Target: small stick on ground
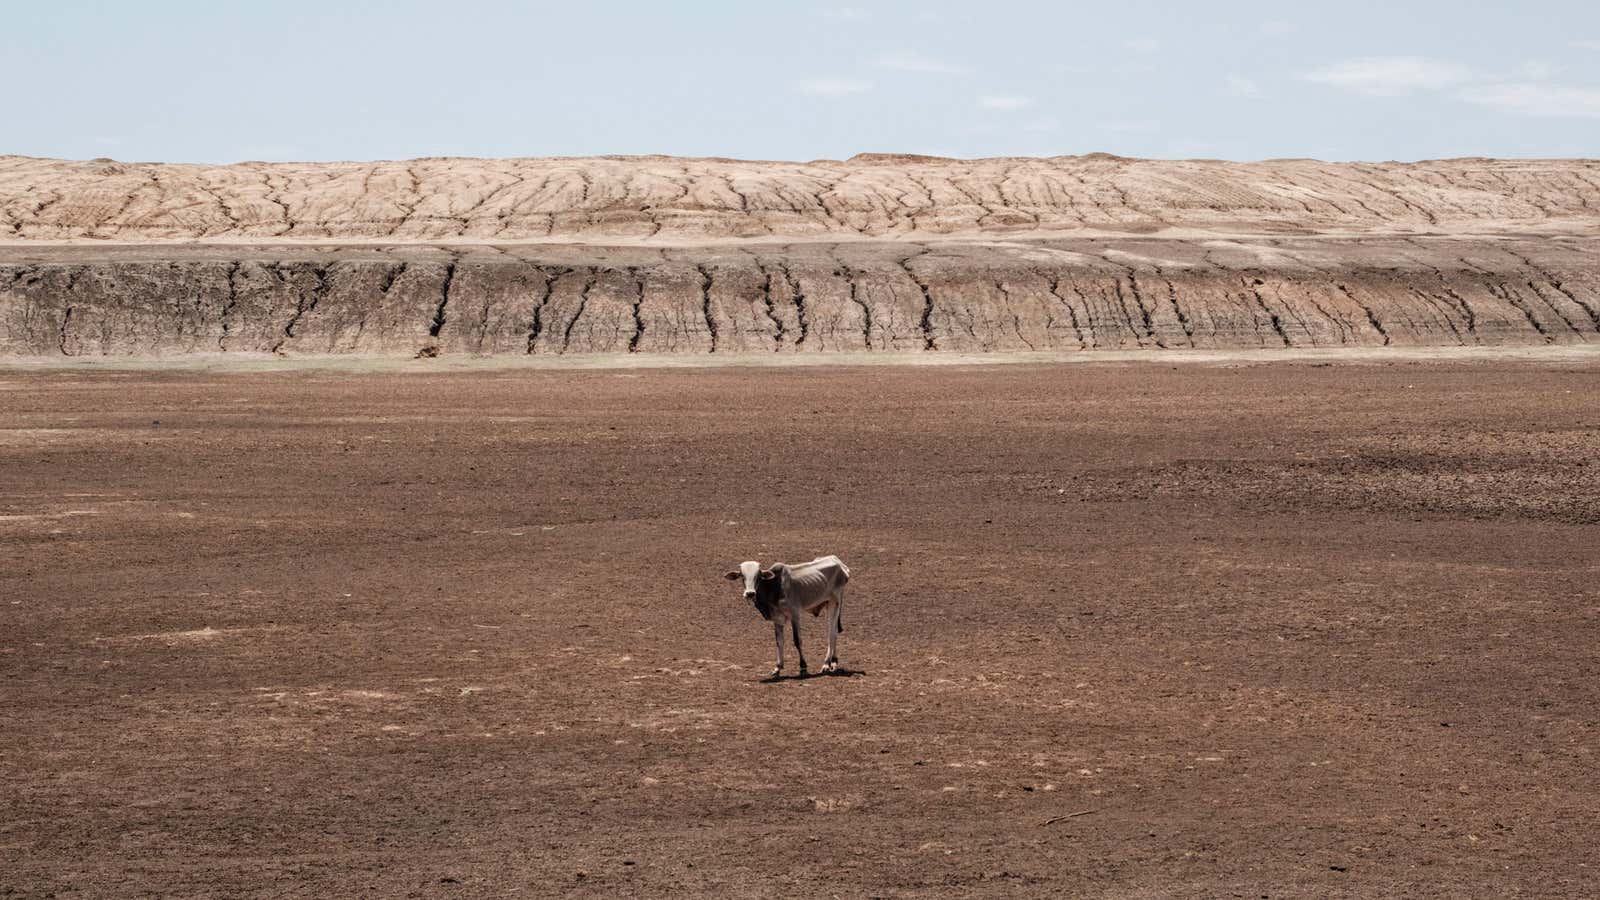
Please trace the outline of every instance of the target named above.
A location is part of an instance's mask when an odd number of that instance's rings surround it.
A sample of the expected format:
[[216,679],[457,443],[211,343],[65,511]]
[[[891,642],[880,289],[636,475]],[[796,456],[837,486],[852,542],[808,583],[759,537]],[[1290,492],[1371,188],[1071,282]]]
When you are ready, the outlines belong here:
[[1051,825],[1061,821],[1091,814],[1100,810],[1094,809],[1090,809],[1070,813],[1050,818],[1041,823],[1041,827]]

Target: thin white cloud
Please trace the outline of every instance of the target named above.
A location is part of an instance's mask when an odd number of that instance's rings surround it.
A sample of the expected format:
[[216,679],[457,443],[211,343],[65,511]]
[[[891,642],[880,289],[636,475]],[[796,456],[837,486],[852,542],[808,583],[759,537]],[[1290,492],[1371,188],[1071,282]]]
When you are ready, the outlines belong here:
[[1147,36],[1139,36],[1124,42],[1124,47],[1132,51],[1140,53],[1153,53],[1159,51],[1162,43],[1156,38]]
[[1592,39],[1569,40],[1569,46],[1578,49],[1596,51],[1600,51],[1600,40]]
[[1229,74],[1225,79],[1225,84],[1229,93],[1239,97],[1254,98],[1262,95],[1262,91],[1258,83],[1247,77]]
[[870,14],[867,10],[857,7],[837,7],[821,10],[820,13],[823,18],[832,21],[862,21],[870,18]]
[[1157,131],[1161,128],[1158,122],[1151,120],[1134,120],[1132,121],[1116,121],[1105,123],[1100,126],[1103,130],[1118,133],[1148,133]]
[[1190,139],[1179,139],[1168,144],[1165,155],[1171,158],[1187,159],[1202,158],[1212,158],[1224,155],[1227,150],[1226,145],[1213,141]]
[[881,69],[906,72],[936,74],[966,74],[972,71],[969,67],[954,64],[910,52],[896,52],[883,55],[873,61],[874,66]]
[[[299,147],[291,145],[253,145],[244,147],[235,154],[233,158],[241,160],[266,161],[293,161],[306,159],[307,155]],[[445,152],[438,152],[439,156],[462,155]]]
[[846,96],[866,93],[871,90],[871,84],[860,80],[840,77],[816,77],[795,82],[793,86],[799,93],[816,96]]
[[1012,111],[1024,109],[1032,106],[1034,102],[1032,98],[1016,96],[983,96],[978,99],[978,106],[983,109]]
[[1457,86],[1472,79],[1470,69],[1453,63],[1421,57],[1368,57],[1343,61],[1302,75],[1302,79],[1375,96],[1403,96],[1419,90],[1437,90]]
[[1297,24],[1285,21],[1269,21],[1263,23],[1258,27],[1261,34],[1268,36],[1283,36],[1297,32],[1300,28]]
[[1417,92],[1454,89],[1453,98],[1502,113],[1537,117],[1600,118],[1600,89],[1553,83],[1547,80],[1559,72],[1555,65],[1543,59],[1527,60],[1515,69],[1515,73],[1478,73],[1455,63],[1419,57],[1384,57],[1349,60],[1301,76],[1304,80],[1331,85],[1374,96],[1401,96]]
[[1594,89],[1539,83],[1502,83],[1477,86],[1465,89],[1458,94],[1460,99],[1505,113],[1542,117],[1600,118],[1600,89]]
[[1551,78],[1558,72],[1558,68],[1548,60],[1536,59],[1524,61],[1517,69],[1518,75],[1521,79],[1540,81]]

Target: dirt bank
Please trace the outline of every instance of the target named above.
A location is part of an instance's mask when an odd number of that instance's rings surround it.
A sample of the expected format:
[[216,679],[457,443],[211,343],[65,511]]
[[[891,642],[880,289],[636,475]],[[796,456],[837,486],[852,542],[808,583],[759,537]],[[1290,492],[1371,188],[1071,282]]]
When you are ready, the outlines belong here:
[[1290,160],[1253,162],[1139,160],[1095,154],[1078,157],[961,160],[879,155],[802,163],[656,157],[545,159],[430,159],[368,163],[250,163],[216,166],[0,157],[0,240],[107,239],[129,241],[241,240],[431,242],[446,240],[693,244],[727,240],[927,239],[952,236],[1054,234],[1088,230],[1122,234],[1177,230],[1258,234],[1499,232],[1517,230],[1571,233],[1592,230],[1600,219],[1600,161],[1466,159],[1377,164]]
[[935,243],[883,242],[670,248],[527,245],[501,247],[69,246],[0,251],[0,355],[147,355],[226,352],[487,355],[904,352],[1009,352],[1273,348],[1543,345],[1600,342],[1600,242],[1593,238],[1123,239]]
[[1536,345],[1600,341],[1600,162],[1472,160],[1373,165],[1294,160],[1257,163],[1128,160],[1105,156],[962,161],[870,155],[843,162],[782,163],[663,159],[471,160],[194,166],[0,158],[0,355],[138,355],[222,352],[408,356],[877,351],[958,353],[1390,346]]

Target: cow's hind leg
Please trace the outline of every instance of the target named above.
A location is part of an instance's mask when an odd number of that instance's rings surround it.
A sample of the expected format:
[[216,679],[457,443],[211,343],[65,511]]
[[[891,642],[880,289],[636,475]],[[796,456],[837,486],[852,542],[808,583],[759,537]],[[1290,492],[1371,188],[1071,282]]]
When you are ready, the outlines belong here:
[[842,591],[835,593],[828,621],[829,625],[828,638],[828,651],[824,666],[824,672],[833,672],[838,670],[837,640],[839,634],[842,630]]
[[781,617],[774,619],[773,624],[776,652],[776,664],[769,677],[776,678],[781,674],[784,661],[783,628],[783,621]]
[[801,642],[801,622],[798,610],[790,610],[790,626],[792,630],[792,637],[799,660],[799,671],[801,675],[807,674],[807,664],[804,657]]

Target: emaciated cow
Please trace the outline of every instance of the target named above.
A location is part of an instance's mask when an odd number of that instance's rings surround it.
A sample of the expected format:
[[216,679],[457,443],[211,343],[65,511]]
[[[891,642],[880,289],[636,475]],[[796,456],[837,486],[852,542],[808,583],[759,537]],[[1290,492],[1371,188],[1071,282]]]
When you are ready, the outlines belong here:
[[758,561],[744,561],[738,570],[726,572],[725,578],[731,582],[744,581],[744,599],[752,602],[763,618],[773,623],[777,660],[770,677],[779,677],[784,664],[783,630],[786,620],[790,626],[802,676],[808,672],[801,645],[800,613],[804,611],[816,616],[829,611],[828,653],[822,671],[830,673],[838,671],[837,636],[843,631],[841,612],[844,588],[850,577],[849,569],[837,556],[829,555],[805,563],[793,564],[774,563],[769,569],[762,569]]

